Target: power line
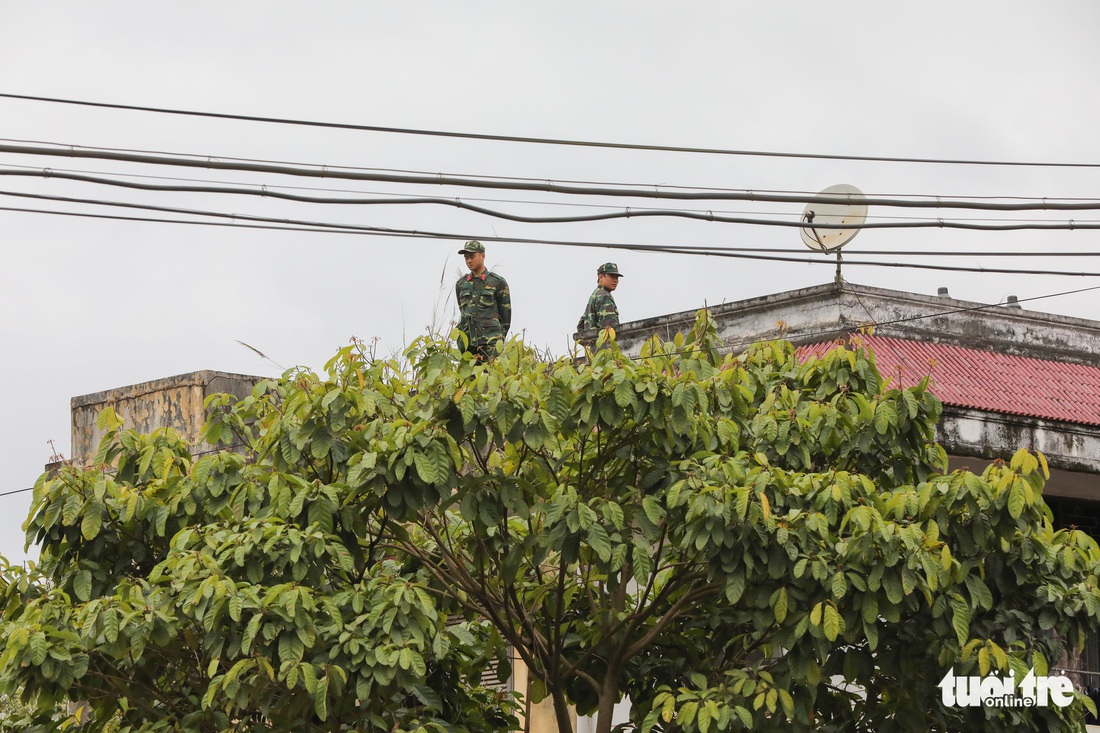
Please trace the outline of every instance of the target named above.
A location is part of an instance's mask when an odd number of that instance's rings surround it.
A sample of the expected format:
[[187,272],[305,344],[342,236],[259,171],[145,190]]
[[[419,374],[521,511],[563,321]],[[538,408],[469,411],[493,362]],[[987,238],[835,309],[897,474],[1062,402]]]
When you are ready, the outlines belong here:
[[[242,187],[256,187],[255,182],[223,181],[214,179],[156,175],[81,169],[45,169],[34,166],[23,166],[11,164],[0,164],[0,170],[9,169],[24,171],[35,171],[35,176],[57,178],[61,173],[94,176],[215,184]],[[610,209],[621,210],[620,205],[564,201],[551,201],[527,199],[476,197],[462,197],[464,201],[513,204],[538,207],[556,207]],[[379,191],[365,191],[360,189],[266,184],[262,188],[269,192],[273,190],[306,191],[365,195],[400,199],[419,198],[408,194]],[[1018,222],[1050,221],[1030,218],[986,217],[953,217],[958,221],[995,221]],[[740,210],[715,209],[679,209],[697,213],[738,214],[750,215],[758,212]],[[866,219],[912,220],[929,221],[929,217],[909,217],[898,215],[885,216],[869,214]],[[1029,197],[990,197],[968,196],[975,199],[1006,199],[1037,200]],[[632,206],[631,211],[668,211],[657,207]],[[798,217],[798,213],[774,212],[772,216]],[[1049,201],[1060,200],[1095,200],[1082,197],[1072,198],[1045,199]],[[1100,223],[1095,220],[1082,220],[1082,223]]]
[[[0,153],[99,159],[146,164],[257,172],[296,176],[376,181],[394,183],[537,191],[571,195],[649,198],[679,200],[722,200],[804,204],[811,203],[844,205],[853,202],[849,196],[825,196],[794,193],[786,194],[763,193],[751,190],[737,191],[683,191],[663,190],[657,185],[653,190],[641,189],[636,190],[595,186],[567,185],[550,181],[487,179],[444,175],[415,175],[328,168],[305,168],[262,163],[249,163],[216,158],[196,159],[150,154],[138,154],[77,148],[58,149],[45,147],[0,144]],[[924,200],[865,197],[859,202],[871,206],[914,208],[987,210],[994,211],[1100,211],[1100,200],[1074,201],[1054,201],[1047,199],[1024,203],[998,203],[939,198]]]
[[[99,206],[105,206],[197,216],[224,218],[333,230],[345,230],[394,235],[424,234],[433,238],[454,238],[467,235],[423,233],[412,230],[291,219],[146,204],[118,201],[4,191],[0,189],[0,196],[4,196]],[[1015,257],[1039,257],[1048,256],[1081,257],[1100,256],[1100,252],[1085,251],[1079,252],[1010,252],[966,251],[956,250],[945,252],[929,250],[897,250],[856,250],[847,253],[868,256],[924,256]],[[651,248],[657,251],[687,254],[745,253],[776,254],[805,253],[805,249],[789,249],[757,247],[723,247],[703,245],[654,245],[631,244],[623,246],[630,248]],[[505,241],[536,243],[549,243],[576,246],[580,243],[537,239],[506,239]],[[832,253],[822,253],[826,256]]]
[[[330,171],[359,171],[412,174],[427,176],[436,181],[440,175],[473,179],[535,182],[541,185],[547,182],[629,188],[721,192],[754,192],[760,194],[795,194],[810,197],[817,197],[818,191],[783,189],[754,189],[662,183],[639,183],[615,181],[598,181],[575,179],[549,179],[545,177],[491,175],[466,173],[458,174],[410,169],[306,163],[276,159],[254,158],[220,155],[205,155],[172,151],[80,145],[25,139],[0,138],[0,143],[49,146],[59,150],[81,150],[166,156],[202,161],[215,160],[312,168]],[[925,199],[938,202],[945,199],[1038,201],[1045,202],[1068,201],[1096,201],[1095,197],[1032,197],[1013,195],[983,195],[884,193],[876,193],[876,197],[903,199]]]
[[34,490],[34,487],[28,487],[28,488],[9,491],[8,492],[0,493],[0,497],[8,496]]
[[946,159],[888,156],[870,156],[784,152],[629,143],[475,133],[327,122],[287,118],[197,111],[136,105],[107,103],[29,95],[0,93],[0,98],[152,113],[313,127],[423,136],[548,145],[736,156],[874,162],[1021,167],[1099,168],[1100,163],[998,161],[971,159]]
[[[98,206],[109,206],[180,214],[254,220],[263,222],[295,224],[302,226],[344,229],[359,226],[333,223],[261,217],[235,213],[229,214],[204,210],[141,204],[129,202],[0,190],[0,196],[5,196]],[[847,255],[886,256],[1046,257],[1083,257],[1100,256],[1100,251],[1056,252],[1026,251],[1022,252],[953,250],[949,251],[892,249],[888,250],[847,250]],[[803,249],[784,249],[772,247],[731,247],[668,245],[661,247],[682,252],[696,251],[700,253],[724,252],[767,253],[801,253]],[[466,207],[449,199],[427,199],[415,198],[401,201],[379,200],[326,200],[337,203],[349,203],[353,201],[375,204],[400,203],[440,203],[483,212],[489,211],[478,207]],[[1059,228],[1100,229],[1100,221],[1070,225],[1018,225],[1017,229],[1050,229]],[[882,223],[869,225],[822,225],[818,228],[913,228],[915,224],[899,224]],[[738,223],[805,228],[803,223],[756,219],[738,219]],[[506,215],[501,217],[520,221],[557,222],[578,220],[573,218],[546,218],[530,217],[514,218]],[[368,231],[389,232],[405,232],[409,231],[367,226]],[[187,187],[156,187],[156,190],[191,191],[196,189]],[[232,193],[249,193],[265,196],[266,192],[228,190]],[[728,221],[732,219],[706,217],[707,221]],[[202,192],[219,192],[213,188],[202,188]],[[291,200],[302,201],[303,197],[294,196]],[[943,223],[943,227],[955,227],[950,223]],[[678,212],[667,212],[673,216]]]
[[[469,203],[459,198],[421,197],[387,198],[340,198],[312,196],[274,191],[263,185],[259,188],[238,188],[222,186],[191,186],[148,184],[116,180],[102,177],[47,171],[22,171],[0,170],[0,176],[53,178],[139,190],[161,192],[243,195],[325,205],[434,205],[451,207],[514,222],[547,224],[560,223],[577,223],[637,218],[663,217],[680,218],[707,222],[794,228],[806,228],[805,222],[755,218],[669,209],[626,210],[595,214],[549,217],[514,214]],[[1022,223],[983,224],[942,219],[935,219],[849,223],[817,223],[815,229],[905,229],[925,228],[991,231],[1100,229],[1100,222],[1070,222],[1034,221]],[[51,197],[52,200],[109,205],[102,201],[65,197]],[[39,195],[0,190],[0,195],[43,198]]]
[[[246,215],[186,210],[177,210],[192,215],[212,216],[251,222],[270,222],[270,225],[229,222],[214,222],[126,216],[12,207],[0,207],[0,211],[54,215],[109,220],[231,227],[287,231],[339,234],[350,234],[453,241],[476,239],[483,241],[519,244],[533,244],[700,256],[710,256],[740,259],[835,266],[831,259],[806,257],[800,258],[738,252],[715,248],[625,243],[569,241],[395,229],[354,225],[332,224]],[[993,274],[1009,274],[1100,277],[1100,272],[955,266],[914,263],[882,262],[858,260],[844,260],[845,265],[901,268]],[[125,204],[114,204],[136,208],[161,209],[166,208]]]

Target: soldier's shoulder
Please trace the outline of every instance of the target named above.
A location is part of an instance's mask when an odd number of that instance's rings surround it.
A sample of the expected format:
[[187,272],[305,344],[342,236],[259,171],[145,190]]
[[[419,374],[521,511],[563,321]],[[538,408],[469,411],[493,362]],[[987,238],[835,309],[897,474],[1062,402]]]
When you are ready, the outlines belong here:
[[506,279],[502,276],[496,273],[491,271],[487,271],[487,279],[493,279],[498,283],[505,286],[507,285]]
[[596,287],[590,296],[590,300],[595,300],[612,297],[610,292],[601,287]]

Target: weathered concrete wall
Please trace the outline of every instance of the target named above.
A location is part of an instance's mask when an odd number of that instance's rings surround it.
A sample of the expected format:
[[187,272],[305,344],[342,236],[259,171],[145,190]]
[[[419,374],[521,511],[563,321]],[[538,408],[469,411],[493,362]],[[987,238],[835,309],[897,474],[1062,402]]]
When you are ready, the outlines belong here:
[[199,438],[205,421],[204,401],[210,394],[229,393],[241,398],[247,396],[261,377],[204,370],[71,398],[72,440],[72,460],[76,465],[85,466],[92,463],[104,433],[96,424],[99,413],[107,406],[113,407],[127,427],[146,433],[161,427],[171,427],[180,432],[199,451],[208,450],[212,447],[200,442]]
[[[1094,366],[1100,353],[1100,322],[1055,315],[1001,305],[993,306],[945,297],[915,294],[845,283],[829,284],[728,303],[709,309],[718,324],[719,335],[732,351],[741,351],[757,341],[786,338],[798,344],[830,340],[874,322],[876,334],[998,351],[1002,353],[1083,364]],[[623,350],[636,355],[642,343],[655,334],[666,340],[681,331],[689,330],[696,316],[693,310],[623,324],[616,335]]]
[[[1005,415],[946,405],[937,432],[937,439],[953,457],[952,468],[965,465],[967,456],[983,462],[998,458],[1007,460],[1021,447],[1044,454],[1051,469],[1051,477],[1046,490],[1049,495],[1100,500],[1100,428],[1012,415]],[[973,470],[981,470],[981,463],[967,466]]]
[[943,417],[937,430],[937,437],[949,452],[988,459],[1009,457],[1021,447],[1044,453],[1051,467],[1074,471],[1100,473],[1100,428],[1031,418],[1014,415],[1005,415],[945,405]]

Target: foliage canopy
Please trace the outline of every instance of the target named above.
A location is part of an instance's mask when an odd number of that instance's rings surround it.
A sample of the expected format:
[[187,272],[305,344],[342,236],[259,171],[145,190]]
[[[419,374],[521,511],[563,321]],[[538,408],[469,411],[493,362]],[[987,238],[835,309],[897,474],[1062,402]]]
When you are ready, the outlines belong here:
[[721,356],[710,317],[702,312],[692,332],[665,344],[654,338],[631,360],[610,340],[585,363],[541,362],[521,342],[509,342],[497,359],[480,365],[441,340],[421,338],[406,351],[409,369],[346,347],[329,363],[325,378],[302,370],[259,384],[248,399],[213,398],[206,438],[237,450],[195,455],[171,430],[137,436],[105,412],[108,431],[93,468],[40,479],[26,532],[43,550],[33,572],[4,571],[0,692],[20,690],[46,717],[63,698],[90,701],[97,730],[502,730],[515,723],[509,697],[479,685],[487,669],[507,674],[506,645],[532,670],[531,697],[552,699],[562,732],[568,728],[567,703],[597,716],[597,731],[610,732],[614,704],[629,694],[632,722],[645,733],[792,730],[1079,730],[1085,700],[1066,708],[945,709],[935,685],[945,674],[1043,673],[1081,643],[1100,613],[1097,543],[1079,530],[1054,530],[1041,496],[1046,461],[1023,450],[979,475],[946,471],[946,456],[933,437],[941,407],[926,383],[900,390],[885,382],[859,341],[801,360],[788,342],[766,343],[741,356]]

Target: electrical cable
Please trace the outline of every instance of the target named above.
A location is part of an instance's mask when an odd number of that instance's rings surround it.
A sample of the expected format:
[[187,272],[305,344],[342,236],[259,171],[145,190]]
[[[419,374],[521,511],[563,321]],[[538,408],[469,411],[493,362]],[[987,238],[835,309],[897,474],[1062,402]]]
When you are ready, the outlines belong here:
[[[548,224],[591,222],[635,218],[668,217],[710,222],[806,229],[805,221],[735,217],[665,209],[627,210],[597,214],[556,217],[526,216],[508,213],[467,203],[458,198],[414,197],[393,200],[381,199],[317,197],[271,191],[265,186],[258,190],[210,186],[170,186],[119,181],[90,176],[49,172],[0,171],[0,176],[34,176],[94,183],[138,190],[181,193],[203,193],[245,195],[317,204],[362,205],[443,205],[515,222]],[[1100,229],[1100,222],[1067,222],[1037,221],[1022,223],[983,224],[943,219],[930,220],[882,221],[857,223],[816,223],[814,229],[955,229],[975,231],[1072,230]],[[59,197],[0,190],[1,195],[103,205],[121,205],[115,202],[67,197]],[[180,209],[164,208],[168,212],[181,213]]]
[[[236,214],[179,210],[181,213],[226,218],[251,222],[273,222],[283,226],[138,217],[0,206],[0,211],[6,211],[109,220],[232,227],[286,231],[368,235],[452,241],[476,239],[481,241],[520,244],[534,244],[716,257],[834,266],[833,261],[828,259],[787,257],[735,252],[714,248],[599,242],[588,242],[462,234],[311,222]],[[845,265],[901,268],[991,274],[1008,274],[1100,277],[1100,272],[953,266],[915,263],[880,262],[857,260],[844,260]],[[162,207],[107,203],[132,208],[160,210],[174,210]]]
[[[184,153],[172,151],[80,145],[25,139],[0,138],[0,143],[11,143],[49,146],[58,150],[81,150],[166,156],[203,161],[214,159],[225,161],[311,168],[333,171],[358,171],[412,174],[431,177],[435,181],[440,175],[474,179],[535,182],[541,185],[549,181],[580,185],[637,188],[645,190],[656,189],[693,191],[730,192],[751,192],[767,194],[796,194],[814,198],[820,192],[794,189],[753,189],[661,183],[640,183],[570,179],[549,179],[545,176],[533,177],[475,174],[447,174],[411,169],[305,163],[275,159],[249,158],[234,156]],[[926,199],[930,201],[939,201],[945,199],[1039,201],[1043,202],[1064,201],[1096,201],[1096,197],[1042,197],[1010,195],[984,195],[877,193],[877,197],[901,199]]]
[[28,488],[9,491],[8,492],[0,493],[0,497],[8,496],[34,490],[34,487],[28,487]]
[[[331,229],[353,229],[366,231],[404,234],[415,230],[407,230],[332,223],[257,216],[235,213],[229,214],[204,210],[133,203],[128,202],[6,191],[0,190],[0,196],[7,196],[30,199],[155,211],[169,213],[227,218],[310,227],[321,227]],[[1100,256],[1100,252],[1018,252],[952,251],[947,252],[892,250],[858,250],[850,254],[869,256],[913,256],[1030,257],[1058,256],[1081,257]],[[801,253],[805,250],[755,247],[733,247],[670,245],[656,245],[660,251],[683,253],[705,254],[738,252],[743,253],[782,254]],[[554,240],[529,240],[533,242],[550,242],[561,243]],[[632,245],[640,248],[647,245]]]
[[[197,183],[216,184],[243,187],[256,187],[256,183],[237,181],[222,181],[213,179],[166,176],[81,169],[50,169],[49,177],[55,177],[62,172],[81,175],[171,181],[186,183]],[[587,203],[572,201],[540,201],[529,199],[518,199],[475,197],[463,197],[463,201],[473,201],[483,203],[495,203],[516,204],[539,207],[549,206],[556,207],[610,209],[621,210],[621,206],[610,204]],[[265,184],[265,190],[309,191],[327,193],[357,194],[363,196],[387,197],[397,199],[417,197],[399,193],[356,189]],[[953,220],[972,221],[995,221],[1018,222],[1046,221],[1030,218],[986,217],[954,217]],[[685,209],[693,213],[707,213],[751,215],[759,212],[739,210],[709,209]],[[22,166],[10,164],[0,164],[0,170],[11,169],[26,171],[36,171],[45,178],[45,169],[32,166]],[[927,221],[929,217],[919,217],[867,215],[868,219],[914,220]],[[655,207],[633,206],[631,210],[667,210]],[[801,217],[797,213],[774,212],[772,216],[782,216]],[[1100,219],[1081,221],[1091,223],[1100,223]],[[1078,198],[1061,200],[1094,200]],[[1008,197],[988,197],[993,198],[1012,198]]]
[[[1021,252],[952,250],[946,251],[893,249],[889,250],[847,250],[848,254],[868,256],[1019,257],[1085,257],[1100,256],[1100,251],[1067,252],[1063,251],[1048,252],[1028,251]],[[7,191],[0,190],[0,196],[6,196],[101,206],[108,206],[205,216],[230,216],[236,218],[245,218],[242,214],[223,214],[203,210],[147,205],[125,202]],[[672,246],[678,251],[768,253],[784,254],[801,253],[801,249],[754,247]],[[294,222],[306,226],[320,226],[341,228],[346,225],[314,222]],[[744,222],[766,225],[778,225],[791,226],[787,223],[745,219]],[[424,199],[412,199],[407,201],[393,202],[387,200],[369,201],[372,203],[423,203]],[[157,187],[156,190],[189,191],[195,190],[187,187]],[[1100,229],[1100,221],[1087,226],[1075,222],[1074,228]],[[429,199],[433,201],[451,205],[452,201],[444,199]],[[260,221],[282,222],[290,220],[264,218]],[[267,192],[247,191],[255,195],[266,196]],[[818,225],[825,226],[850,228],[850,225]],[[212,188],[202,192],[217,192]],[[295,197],[290,200],[302,200],[302,197]],[[527,216],[524,220],[535,219]],[[239,191],[229,189],[234,193]]]
[[[211,157],[203,160],[156,155],[143,155],[71,148],[59,149],[0,144],[0,153],[100,159],[146,164],[257,172],[296,176],[376,181],[394,183],[537,191],[571,195],[647,198],[681,200],[712,200],[751,201],[760,203],[831,204],[847,205],[852,201],[849,196],[829,196],[798,194],[771,194],[752,191],[706,191],[638,190],[557,184],[552,181],[536,182],[529,180],[491,180],[443,175],[413,175],[341,170],[324,167],[314,169],[255,163],[232,162]],[[877,197],[863,197],[859,203],[869,206],[910,208],[959,209],[994,211],[1100,211],[1100,200],[1076,201],[1053,201],[1045,199],[1026,203],[999,203],[937,198],[926,200],[905,200]]]
[[550,145],[736,156],[902,163],[1026,167],[1100,168],[1100,163],[1000,161],[969,159],[946,159],[888,156],[869,156],[781,152],[627,143],[473,133],[329,122],[251,115],[220,113],[157,107],[96,102],[31,95],[0,93],[0,98],[163,114],[289,125],[425,136]]

